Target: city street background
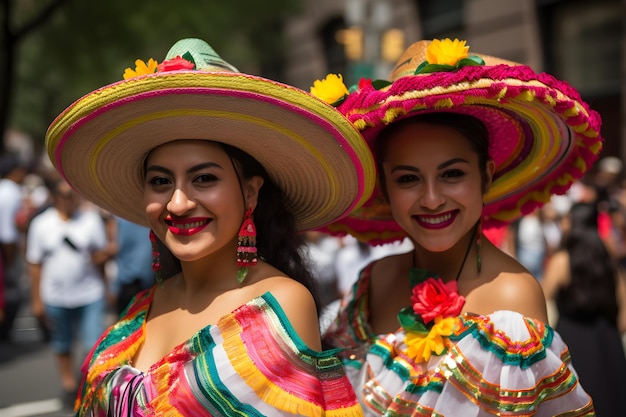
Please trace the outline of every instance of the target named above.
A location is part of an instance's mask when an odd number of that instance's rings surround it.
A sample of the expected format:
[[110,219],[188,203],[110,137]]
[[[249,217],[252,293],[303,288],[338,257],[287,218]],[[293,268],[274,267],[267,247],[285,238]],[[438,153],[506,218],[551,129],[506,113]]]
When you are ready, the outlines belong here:
[[[67,407],[63,408],[62,395],[55,359],[38,326],[37,321],[30,313],[28,302],[24,302],[16,321],[11,342],[0,342],[0,417],[58,417],[74,415]],[[80,366],[78,362],[76,366],[77,373]]]

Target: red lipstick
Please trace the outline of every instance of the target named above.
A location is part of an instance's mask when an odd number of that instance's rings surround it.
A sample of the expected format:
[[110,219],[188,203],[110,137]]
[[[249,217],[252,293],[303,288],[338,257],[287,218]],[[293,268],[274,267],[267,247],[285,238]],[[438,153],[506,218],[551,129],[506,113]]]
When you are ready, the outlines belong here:
[[183,236],[190,236],[197,233],[202,230],[210,223],[211,219],[202,217],[189,218],[183,219],[173,219],[169,217],[165,219],[166,223],[170,232],[176,235]]
[[432,215],[417,215],[413,216],[416,222],[422,227],[426,229],[434,230],[441,229],[445,228],[451,225],[457,217],[458,211],[456,210]]

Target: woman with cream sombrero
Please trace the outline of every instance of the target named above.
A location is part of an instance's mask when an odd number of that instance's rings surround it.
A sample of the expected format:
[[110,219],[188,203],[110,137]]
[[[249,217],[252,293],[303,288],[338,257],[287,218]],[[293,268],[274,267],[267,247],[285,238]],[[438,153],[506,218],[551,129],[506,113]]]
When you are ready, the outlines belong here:
[[83,367],[84,379],[76,404],[78,415],[109,416],[186,415],[357,416],[362,414],[339,359],[331,352],[322,352],[317,315],[308,269],[300,251],[300,230],[324,226],[354,210],[370,197],[376,177],[371,153],[357,130],[335,109],[304,91],[259,77],[240,73],[218,56],[203,40],[185,39],[174,44],[163,63],[137,61],[135,70],[127,69],[123,81],[107,85],[79,99],[54,120],[47,133],[46,144],[50,158],[63,177],[86,198],[117,216],[151,227],[157,285],[135,297],[118,322],[106,331],[92,350]]
[[374,245],[409,237],[415,250],[372,262],[362,270],[351,294],[343,301],[339,315],[322,340],[330,347],[343,348],[343,360],[366,415],[421,416],[464,416],[512,415],[521,416],[594,416],[593,403],[577,379],[573,365],[586,358],[571,358],[560,336],[548,326],[545,300],[539,282],[515,260],[494,246],[482,233],[483,227],[502,226],[542,205],[554,193],[564,193],[574,180],[586,172],[601,150],[600,119],[572,87],[547,74],[538,74],[528,67],[492,57],[471,55],[464,41],[446,39],[414,43],[400,58],[388,81],[363,80],[349,91],[335,74],[315,83],[312,92],[337,107],[359,128],[372,148],[378,169],[379,188],[365,206],[323,229],[338,234],[349,233]]

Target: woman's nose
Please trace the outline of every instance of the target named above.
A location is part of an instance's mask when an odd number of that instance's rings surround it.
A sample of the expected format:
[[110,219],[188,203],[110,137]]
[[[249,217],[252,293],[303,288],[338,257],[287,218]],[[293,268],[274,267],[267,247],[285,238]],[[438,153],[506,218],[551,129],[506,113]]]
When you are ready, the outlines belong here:
[[196,204],[194,200],[189,198],[185,191],[179,188],[176,188],[173,193],[167,205],[167,209],[170,213],[179,214],[183,214],[192,209],[195,208]]
[[436,182],[425,182],[423,188],[423,192],[420,199],[420,204],[424,207],[430,210],[434,210],[438,208],[444,204],[445,200],[444,196],[438,186]]

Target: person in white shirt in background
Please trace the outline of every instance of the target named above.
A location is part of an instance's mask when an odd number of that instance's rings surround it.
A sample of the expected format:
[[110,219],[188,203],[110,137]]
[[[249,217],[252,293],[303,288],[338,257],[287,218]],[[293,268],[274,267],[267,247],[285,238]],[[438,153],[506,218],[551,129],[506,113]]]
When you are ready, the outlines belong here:
[[2,269],[0,273],[0,328],[0,341],[8,341],[14,321],[22,301],[22,297],[20,289],[20,280],[24,267],[20,243],[20,232],[16,223],[16,216],[22,204],[23,197],[21,185],[28,171],[25,163],[15,154],[5,154],[0,157],[0,252]]
[[53,205],[33,218],[28,229],[26,245],[26,257],[31,284],[32,313],[41,320],[47,322],[51,338],[50,343],[56,357],[64,399],[69,403],[75,398],[78,384],[73,353],[76,326],[85,355],[99,338],[105,327],[105,281],[102,271],[103,262],[107,259],[107,240],[104,221],[97,210],[81,207],[81,198],[64,180],[54,179],[49,186]]

